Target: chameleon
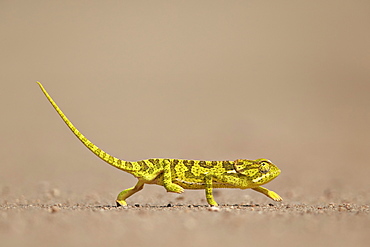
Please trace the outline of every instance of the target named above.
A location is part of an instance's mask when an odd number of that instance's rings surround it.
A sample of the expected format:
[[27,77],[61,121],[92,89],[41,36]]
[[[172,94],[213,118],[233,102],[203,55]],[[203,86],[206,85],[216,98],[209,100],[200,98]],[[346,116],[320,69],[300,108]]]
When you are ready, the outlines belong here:
[[207,202],[211,206],[217,207],[218,205],[213,196],[213,188],[227,188],[252,189],[265,195],[275,201],[282,201],[282,198],[275,192],[261,186],[269,182],[277,177],[281,173],[280,169],[269,160],[264,158],[253,160],[243,159],[219,161],[187,160],[185,159],[160,158],[154,158],[136,161],[127,161],[119,159],[107,153],[94,144],[83,135],[72,123],[62,111],[48,93],[38,80],[37,83],[48,100],[65,123],[77,138],[91,151],[98,157],[112,166],[128,173],[132,175],[138,179],[136,185],[119,193],[116,200],[117,207],[122,206],[127,206],[126,199],[141,190],[142,190],[145,184],[156,184],[164,187],[167,192],[183,193],[185,189],[204,189]]

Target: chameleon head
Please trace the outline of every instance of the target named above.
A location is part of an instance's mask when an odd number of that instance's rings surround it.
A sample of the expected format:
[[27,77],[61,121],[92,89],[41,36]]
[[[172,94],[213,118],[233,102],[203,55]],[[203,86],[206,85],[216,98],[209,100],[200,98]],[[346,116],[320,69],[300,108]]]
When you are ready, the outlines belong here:
[[270,161],[266,159],[249,160],[239,159],[235,161],[234,162],[234,169],[239,173],[244,175],[248,177],[248,180],[252,182],[257,185],[262,185],[267,183],[277,177],[280,174],[281,170]]

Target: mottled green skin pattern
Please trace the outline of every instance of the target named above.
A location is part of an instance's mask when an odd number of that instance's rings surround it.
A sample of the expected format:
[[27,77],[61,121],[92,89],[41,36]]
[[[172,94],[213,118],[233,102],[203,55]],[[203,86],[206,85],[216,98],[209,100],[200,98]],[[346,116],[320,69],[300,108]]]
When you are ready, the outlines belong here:
[[40,82],[37,82],[45,95],[60,116],[70,129],[82,143],[96,155],[107,163],[136,177],[138,181],[134,187],[122,191],[118,196],[116,202],[118,206],[127,206],[126,199],[143,188],[144,184],[157,184],[162,186],[169,192],[182,193],[186,189],[205,189],[207,202],[214,207],[218,205],[213,197],[212,188],[234,188],[245,189],[250,188],[264,194],[277,202],[283,199],[276,193],[260,186],[269,182],[280,174],[280,170],[270,161],[266,159],[249,160],[241,159],[234,161],[207,161],[172,159],[164,159],[160,158],[143,160],[134,162],[125,161],[112,156],[99,148],[91,142],[80,132],[74,126],[60,109],[43,87]]

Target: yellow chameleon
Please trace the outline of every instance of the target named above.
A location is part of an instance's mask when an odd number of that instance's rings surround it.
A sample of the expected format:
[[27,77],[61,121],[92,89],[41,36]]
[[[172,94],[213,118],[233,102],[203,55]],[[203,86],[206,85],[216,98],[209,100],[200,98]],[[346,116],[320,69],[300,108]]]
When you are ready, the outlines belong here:
[[185,189],[205,189],[207,202],[212,206],[219,206],[214,199],[212,189],[215,188],[235,188],[246,189],[250,188],[265,195],[275,201],[282,201],[282,198],[276,193],[261,186],[276,178],[280,173],[280,169],[267,159],[248,160],[244,159],[240,159],[233,161],[207,161],[157,158],[150,159],[132,162],[122,160],[112,156],[102,150],[82,135],[61,110],[44,88],[40,82],[37,82],[43,92],[57,112],[70,129],[81,142],[96,155],[107,163],[136,177],[139,180],[135,186],[125,190],[118,194],[116,201],[117,206],[127,206],[126,199],[143,188],[145,184],[155,184],[163,186],[168,192],[183,193]]

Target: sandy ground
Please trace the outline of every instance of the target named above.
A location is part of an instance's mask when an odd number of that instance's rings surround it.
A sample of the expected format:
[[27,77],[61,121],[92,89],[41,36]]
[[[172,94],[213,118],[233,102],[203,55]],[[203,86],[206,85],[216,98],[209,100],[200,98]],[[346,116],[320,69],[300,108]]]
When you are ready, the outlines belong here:
[[297,204],[283,203],[222,205],[217,208],[213,208],[205,205],[179,203],[163,205],[134,204],[124,208],[118,208],[114,206],[87,202],[79,204],[59,203],[55,204],[27,203],[5,203],[0,206],[0,225],[2,246],[18,246],[22,245],[31,246],[47,245],[52,246],[87,246],[116,245],[145,246],[149,245],[164,246],[187,246],[191,245],[202,246],[226,246],[231,244],[261,246],[267,245],[288,246],[367,246],[369,239],[369,204],[343,203]]
[[[137,1],[37,1],[0,1],[0,69],[0,246],[210,246],[368,246],[370,241],[370,185],[369,181],[370,167],[370,50],[370,1]],[[216,211],[206,206],[204,191],[187,191],[181,196],[169,193],[159,186],[148,186],[128,200],[129,208],[115,208],[114,202],[118,192],[136,184],[134,178],[105,164],[80,144],[49,105],[36,83],[38,79],[80,131],[105,151],[122,159],[137,160],[157,157],[208,160],[224,160],[269,158],[282,170],[281,176],[265,186],[285,198],[282,203],[276,203],[251,190],[220,189],[215,192],[215,199],[221,206]]]

